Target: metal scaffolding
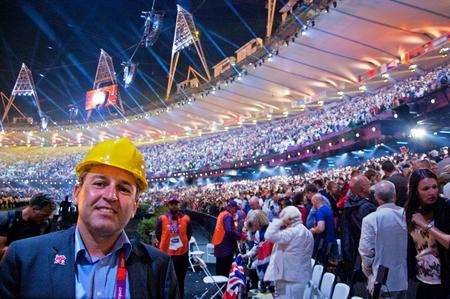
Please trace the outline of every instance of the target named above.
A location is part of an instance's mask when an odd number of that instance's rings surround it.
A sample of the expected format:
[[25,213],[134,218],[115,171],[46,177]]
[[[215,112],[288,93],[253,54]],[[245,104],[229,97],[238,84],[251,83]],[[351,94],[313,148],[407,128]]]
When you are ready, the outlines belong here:
[[211,78],[210,74],[203,50],[200,43],[199,32],[196,28],[192,15],[181,6],[177,4],[177,14],[175,30],[172,49],[171,61],[170,65],[166,95],[166,99],[168,99],[170,95],[179,58],[181,50],[192,45],[195,47],[198,56],[200,60],[208,82]]

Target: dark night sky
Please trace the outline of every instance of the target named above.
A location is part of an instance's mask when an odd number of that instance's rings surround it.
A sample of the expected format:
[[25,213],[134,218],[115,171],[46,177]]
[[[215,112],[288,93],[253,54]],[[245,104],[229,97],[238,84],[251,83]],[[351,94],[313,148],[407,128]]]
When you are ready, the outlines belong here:
[[[67,108],[69,104],[75,104],[82,108],[86,91],[92,88],[96,68],[101,47],[112,56],[116,72],[121,80],[121,62],[128,59],[141,35],[144,20],[139,17],[142,10],[150,10],[152,1],[134,0],[97,0],[85,1],[53,0],[19,1],[2,0],[0,4],[0,90],[9,96],[19,71],[21,63],[25,62],[32,71],[43,111],[55,120],[67,117]],[[210,67],[227,56],[231,56],[237,48],[256,36],[261,37],[265,36],[266,13],[265,0],[198,0],[170,1],[156,0],[156,9],[165,11],[163,31],[159,39],[151,49],[140,48],[133,62],[139,63],[137,76],[131,87],[126,90],[121,87],[121,94],[126,108],[160,102],[155,94],[163,95],[165,91],[172,43],[177,3],[192,11],[198,28],[201,33],[202,44]],[[30,98],[21,97],[17,99],[19,105],[29,111],[32,107]],[[183,55],[180,69],[184,74],[188,64],[187,56]],[[188,51],[184,53],[192,56],[196,64],[195,51]],[[248,27],[240,19],[237,14],[245,21]],[[236,8],[234,13],[230,6]],[[176,78],[182,79],[179,73]]]

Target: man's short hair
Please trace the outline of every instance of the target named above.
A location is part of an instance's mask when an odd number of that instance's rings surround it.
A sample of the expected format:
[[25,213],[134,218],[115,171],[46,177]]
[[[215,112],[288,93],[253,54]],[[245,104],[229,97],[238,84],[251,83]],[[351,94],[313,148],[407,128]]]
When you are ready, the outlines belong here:
[[381,167],[383,171],[388,172],[390,173],[395,171],[395,166],[393,162],[389,160],[387,160],[383,162]]
[[56,206],[55,203],[54,199],[48,194],[43,193],[39,193],[35,195],[30,199],[29,206],[33,207],[37,207],[40,210],[45,208],[49,206],[54,210]]
[[321,179],[316,179],[315,178],[314,183],[318,188],[323,188],[324,186],[323,180]]
[[307,184],[305,188],[305,192],[309,192],[316,193],[318,192],[318,189],[316,185],[312,184]]
[[384,202],[385,203],[390,203],[395,201],[396,193],[395,185],[391,182],[386,180],[382,180],[371,188],[374,192],[374,194],[375,198]]

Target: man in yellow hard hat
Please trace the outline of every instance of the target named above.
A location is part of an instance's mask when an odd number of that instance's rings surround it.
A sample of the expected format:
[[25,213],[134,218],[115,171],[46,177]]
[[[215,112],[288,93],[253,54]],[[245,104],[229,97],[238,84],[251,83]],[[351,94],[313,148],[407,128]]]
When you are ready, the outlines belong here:
[[177,281],[171,260],[169,256],[150,246],[142,243],[131,243],[123,230],[136,212],[139,194],[147,189],[145,165],[142,155],[129,139],[123,138],[118,140],[107,140],[96,145],[88,152],[83,161],[76,166],[78,182],[73,191],[79,214],[76,226],[64,231],[14,242],[10,246],[0,266],[0,298],[32,297],[37,298],[179,298]]

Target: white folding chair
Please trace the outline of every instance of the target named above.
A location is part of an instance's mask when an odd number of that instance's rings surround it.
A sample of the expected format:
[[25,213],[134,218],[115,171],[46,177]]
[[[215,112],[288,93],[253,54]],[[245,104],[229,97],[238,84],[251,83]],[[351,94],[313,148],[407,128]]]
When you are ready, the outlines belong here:
[[323,299],[330,299],[332,294],[334,282],[335,280],[335,275],[332,273],[327,272],[327,273],[324,274],[322,280],[320,287],[320,298]]
[[[350,292],[350,288],[347,284],[341,283],[337,283],[334,288],[332,299],[347,299]],[[355,298],[362,299],[364,298],[356,297],[352,297]]]
[[222,289],[227,286],[226,285],[228,281],[228,278],[224,276],[216,275],[212,275],[209,270],[208,271],[207,265],[203,260],[203,259],[197,256],[194,258],[205,274],[206,275],[203,279],[203,283],[204,283],[211,286],[207,289],[205,291],[200,297],[196,296],[194,297],[197,299],[201,299],[205,297],[208,293],[212,287],[215,287],[216,292],[210,297],[211,299],[216,297],[217,296],[221,296],[218,298],[223,298],[223,293]]
[[320,283],[322,276],[323,270],[323,266],[321,265],[315,265],[313,268],[312,278],[311,279],[308,283],[306,287],[304,292],[303,299],[308,299],[317,297],[319,293],[319,289]]
[[214,258],[214,245],[211,243],[207,243],[206,248],[206,256],[205,260],[207,264],[208,263],[212,261],[210,260]]
[[313,269],[312,277],[311,281],[311,285],[317,289],[319,288],[323,272],[323,268],[324,269],[322,265],[315,265]]
[[189,263],[191,268],[194,273],[195,271],[195,266],[197,263],[196,257],[202,257],[204,253],[204,251],[199,250],[199,248],[195,238],[192,236],[189,241]]
[[315,259],[311,258],[311,267],[313,268],[316,262]]
[[303,296],[303,299],[311,299],[312,293],[312,286],[309,282],[305,288]]

